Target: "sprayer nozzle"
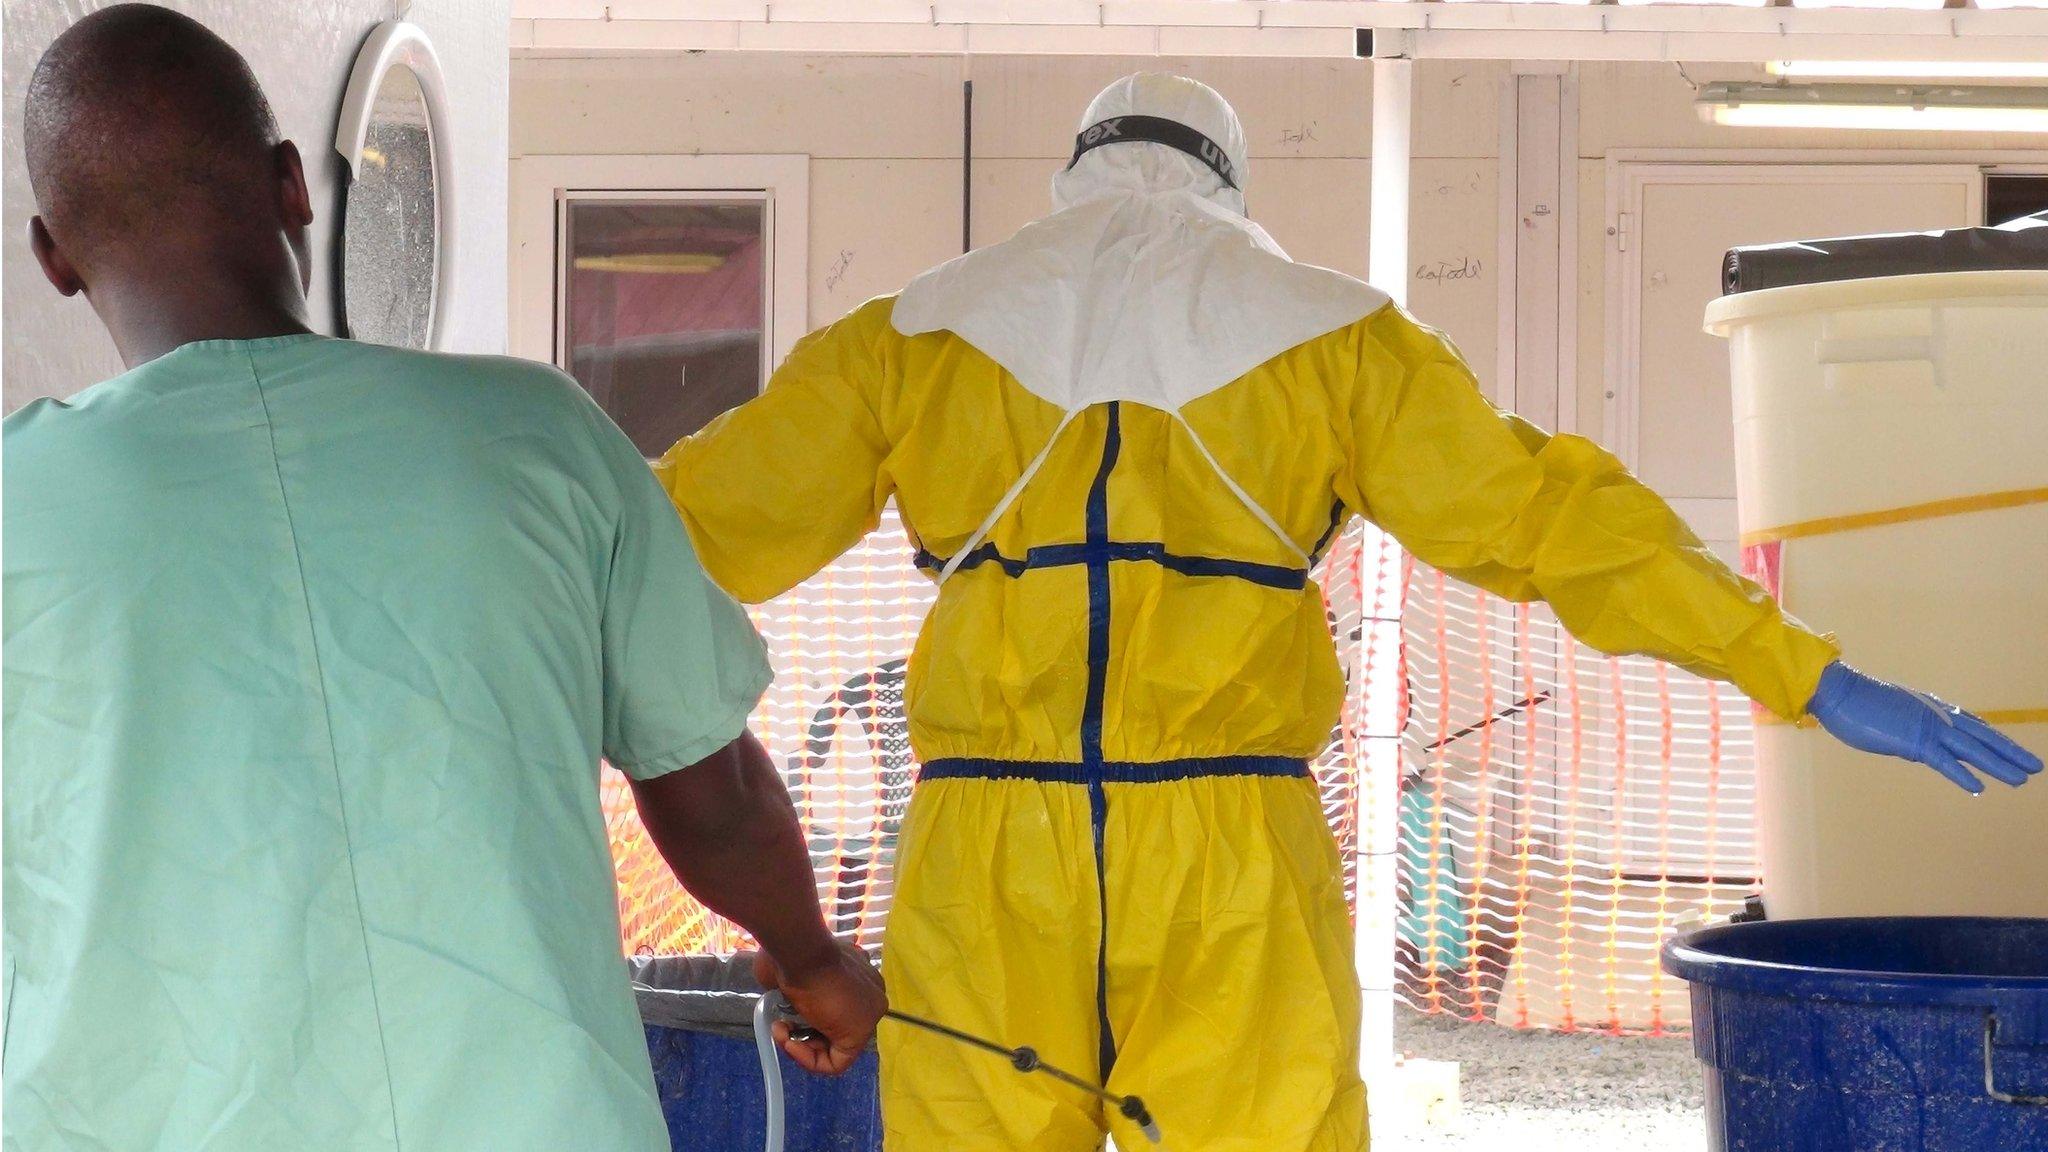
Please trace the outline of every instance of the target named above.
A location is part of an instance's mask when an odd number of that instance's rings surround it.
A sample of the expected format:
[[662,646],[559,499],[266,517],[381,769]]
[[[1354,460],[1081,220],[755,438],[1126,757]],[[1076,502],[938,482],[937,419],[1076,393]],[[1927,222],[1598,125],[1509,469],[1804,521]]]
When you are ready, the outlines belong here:
[[1156,1145],[1161,1143],[1161,1133],[1156,1123],[1141,1099],[1136,1095],[1125,1096],[1119,1106],[1119,1113],[1138,1126],[1149,1141]]

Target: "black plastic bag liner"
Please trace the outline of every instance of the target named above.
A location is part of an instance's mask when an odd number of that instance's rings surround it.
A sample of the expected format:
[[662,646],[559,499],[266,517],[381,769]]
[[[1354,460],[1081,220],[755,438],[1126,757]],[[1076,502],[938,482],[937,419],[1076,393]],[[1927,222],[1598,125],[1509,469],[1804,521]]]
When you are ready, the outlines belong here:
[[1724,260],[1723,292],[1731,294],[1802,284],[1930,273],[2027,269],[2048,269],[2048,210],[1999,226],[1813,240],[1730,249]]
[[634,956],[627,963],[643,1024],[739,1038],[751,1038],[753,1008],[762,991],[752,975],[753,954],[743,953],[728,957],[706,955]]

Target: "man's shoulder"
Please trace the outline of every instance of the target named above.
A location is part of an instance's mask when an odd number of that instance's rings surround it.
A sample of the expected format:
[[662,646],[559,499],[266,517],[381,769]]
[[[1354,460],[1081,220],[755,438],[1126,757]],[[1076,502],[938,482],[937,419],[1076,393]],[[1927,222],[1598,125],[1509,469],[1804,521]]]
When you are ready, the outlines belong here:
[[67,445],[97,441],[100,433],[119,427],[123,413],[135,406],[125,402],[120,377],[94,385],[67,397],[38,397],[0,420],[0,456],[4,456],[10,478],[18,476],[29,466],[67,459],[73,452]]
[[501,407],[533,406],[558,412],[563,405],[587,403],[587,396],[573,378],[550,364],[511,356],[423,351],[348,341],[335,341],[336,348],[345,355],[363,357],[367,370],[391,380],[401,378],[441,390],[471,393],[466,399]]
[[146,390],[159,371],[154,364],[144,364],[64,395],[40,395],[9,414],[0,423],[0,429],[10,446],[21,440],[46,437],[61,431],[95,424],[122,414],[133,407],[133,399]]
[[459,431],[462,436],[496,439],[535,433],[560,443],[565,434],[580,443],[601,418],[595,402],[575,379],[551,364],[505,355],[432,352],[337,341],[337,352],[344,357],[360,357],[360,363],[342,366],[346,375],[384,387],[395,417]]
[[8,448],[12,448],[18,441],[38,435],[64,413],[70,411],[71,405],[65,401],[54,397],[41,397],[30,402],[0,420],[0,434]]

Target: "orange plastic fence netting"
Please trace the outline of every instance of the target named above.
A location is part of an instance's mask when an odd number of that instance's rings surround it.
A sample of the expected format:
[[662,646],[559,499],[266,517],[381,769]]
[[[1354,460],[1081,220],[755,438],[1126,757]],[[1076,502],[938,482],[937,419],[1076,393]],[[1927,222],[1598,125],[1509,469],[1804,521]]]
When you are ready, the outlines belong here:
[[[822,901],[835,932],[868,948],[878,948],[889,902],[896,836],[914,775],[902,705],[903,670],[918,627],[933,598],[933,587],[909,562],[914,550],[892,512],[878,529],[827,569],[787,594],[752,611],[778,675],[750,723],[781,770],[807,832]],[[628,953],[726,953],[752,946],[742,930],[705,909],[677,885],[640,825],[624,778],[607,767],[603,787],[605,815],[617,869],[623,938]]]
[[[1669,1032],[1685,1024],[1684,987],[1658,973],[1655,952],[1664,934],[1689,922],[1732,912],[1753,876],[1749,709],[1739,696],[1648,660],[1612,660],[1575,645],[1544,610],[1494,600],[1413,565],[1378,531],[1357,524],[1333,546],[1319,573],[1349,687],[1341,721],[1315,771],[1346,863],[1346,890],[1357,916],[1396,923],[1398,994],[1414,1008],[1519,1026]],[[754,717],[754,729],[783,771],[808,833],[821,897],[834,931],[871,949],[879,946],[889,907],[896,836],[915,772],[902,713],[903,667],[933,589],[910,565],[911,546],[894,517],[820,576],[754,613],[780,675]],[[643,833],[622,777],[606,770],[603,802],[617,870],[624,947],[632,953],[728,952],[749,946],[744,934],[682,893]],[[1385,850],[1360,842],[1376,828],[1393,837]]]
[[1612,659],[1577,644],[1543,606],[1510,604],[1411,565],[1403,621],[1411,705],[1402,741],[1399,994],[1418,1009],[1517,1026],[1655,1033],[1685,1030],[1690,1019],[1685,985],[1661,973],[1656,957],[1662,940],[1674,931],[1736,912],[1755,883],[1753,725],[1749,703],[1732,689],[1643,658]]

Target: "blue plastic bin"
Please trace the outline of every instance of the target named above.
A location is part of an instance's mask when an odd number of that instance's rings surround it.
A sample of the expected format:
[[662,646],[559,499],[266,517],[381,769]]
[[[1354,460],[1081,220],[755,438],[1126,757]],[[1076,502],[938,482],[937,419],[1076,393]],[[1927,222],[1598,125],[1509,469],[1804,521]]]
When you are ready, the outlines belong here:
[[[751,1029],[751,1014],[758,987],[751,978],[749,958],[690,957],[635,957],[630,963],[660,1099],[675,1152],[758,1152],[765,1147],[765,1101],[763,1080]],[[879,1152],[881,1145],[877,1056],[870,1049],[843,1078],[815,1077],[781,1056],[786,1121],[785,1152]]]
[[2048,920],[1965,918],[1890,918],[1759,922],[1706,929],[1665,944],[1664,970],[1691,983],[1696,1053],[1707,1069],[1706,1113],[1711,1148],[1747,1152],[2048,1152]]

